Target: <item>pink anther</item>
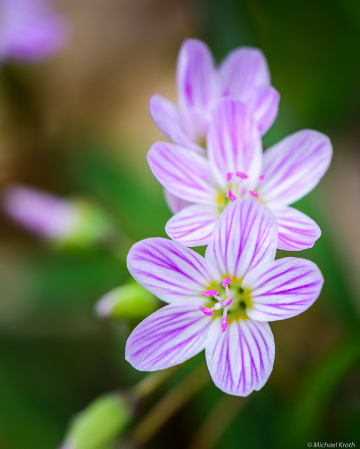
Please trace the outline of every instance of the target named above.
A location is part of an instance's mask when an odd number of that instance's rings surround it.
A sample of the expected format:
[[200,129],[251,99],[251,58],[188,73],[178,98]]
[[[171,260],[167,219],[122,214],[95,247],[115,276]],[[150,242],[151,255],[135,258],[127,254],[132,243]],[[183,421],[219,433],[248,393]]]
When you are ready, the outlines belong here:
[[209,290],[205,291],[201,294],[204,296],[211,296],[209,297],[213,296],[218,295],[219,292],[216,290]]
[[225,332],[227,328],[228,324],[228,321],[226,316],[223,316],[221,322],[221,332]]
[[226,286],[227,285],[232,282],[231,278],[228,277],[226,278],[222,281],[222,287],[225,288]]
[[224,306],[229,306],[232,302],[234,298],[230,298],[225,301],[224,300],[224,304],[223,302]]
[[258,198],[259,197],[258,193],[251,190],[249,190],[249,195],[251,195],[253,197]]
[[204,313],[204,314],[208,316],[212,316],[214,315],[213,311],[209,308],[201,306],[200,308],[199,306],[199,310]]
[[247,179],[248,177],[249,176],[244,173],[240,172],[236,172],[236,176],[242,179]]
[[227,193],[227,195],[231,201],[235,201],[236,200],[236,196],[232,193],[230,189],[229,189]]
[[259,180],[262,181],[264,180],[265,176],[265,174],[263,174],[259,176]]
[[227,182],[228,182],[232,179],[233,175],[234,174],[230,172],[228,173],[227,174]]

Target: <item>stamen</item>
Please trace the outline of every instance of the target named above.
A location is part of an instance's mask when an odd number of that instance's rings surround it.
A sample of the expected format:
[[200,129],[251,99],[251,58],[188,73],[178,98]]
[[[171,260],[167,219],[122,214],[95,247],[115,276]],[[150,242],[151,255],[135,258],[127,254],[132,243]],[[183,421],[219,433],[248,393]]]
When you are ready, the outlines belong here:
[[209,290],[205,291],[201,294],[204,296],[213,296],[218,295],[219,292],[216,290]]
[[223,288],[225,288],[225,286],[232,282],[231,278],[228,277],[224,279],[222,283]]
[[265,176],[265,174],[263,174],[259,176],[259,180],[262,181],[264,180]]
[[227,195],[231,201],[235,201],[236,200],[236,196],[234,195],[233,194],[230,189],[229,189],[227,193]]
[[232,179],[233,175],[234,174],[230,172],[228,173],[227,174],[227,182],[228,182]]
[[249,176],[244,173],[240,172],[236,172],[236,176],[242,179],[247,179],[248,177]]
[[220,302],[219,302],[215,304],[213,308],[212,306],[212,309],[219,310],[223,307],[223,304]]
[[251,190],[249,190],[249,194],[253,197],[258,198],[259,197],[258,193]]
[[226,277],[222,282],[222,286],[225,290],[225,297],[218,296],[219,291],[215,290],[207,290],[202,293],[203,296],[213,296],[218,301],[212,308],[200,306],[199,309],[202,312],[207,316],[214,316],[214,311],[218,311],[223,309],[223,316],[221,322],[221,332],[225,332],[228,326],[227,313],[232,302],[233,302],[234,298],[229,298],[230,294],[228,285],[232,282],[232,278]]
[[213,316],[214,314],[210,308],[205,307],[201,306],[200,308],[199,306],[199,310],[203,312],[205,315],[209,316]]

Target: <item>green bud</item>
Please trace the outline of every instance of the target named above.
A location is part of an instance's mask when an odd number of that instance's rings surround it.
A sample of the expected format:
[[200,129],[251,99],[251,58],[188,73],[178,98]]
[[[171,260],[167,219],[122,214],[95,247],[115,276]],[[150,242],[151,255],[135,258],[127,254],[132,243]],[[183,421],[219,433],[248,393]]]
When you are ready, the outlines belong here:
[[96,305],[96,312],[99,317],[110,317],[122,320],[137,320],[145,318],[157,309],[157,300],[151,293],[135,282],[133,281],[127,284],[110,291],[100,299]]
[[121,434],[129,422],[131,417],[131,411],[128,403],[119,395],[109,394],[100,397],[95,400],[74,418],[71,424],[63,445],[60,449],[100,449],[111,448],[110,444]]
[[93,245],[115,235],[113,226],[110,219],[104,211],[96,205],[86,200],[77,198],[68,201],[76,212],[77,218],[73,226],[66,235],[63,235],[62,238],[55,241],[55,245],[61,248],[85,248]]

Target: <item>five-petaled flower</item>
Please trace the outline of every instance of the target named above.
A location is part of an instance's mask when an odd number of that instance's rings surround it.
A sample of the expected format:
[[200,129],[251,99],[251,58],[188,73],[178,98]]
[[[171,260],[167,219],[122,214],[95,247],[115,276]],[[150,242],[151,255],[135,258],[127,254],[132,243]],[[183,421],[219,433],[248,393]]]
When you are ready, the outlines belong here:
[[126,358],[135,368],[145,371],[153,371],[167,368],[183,362],[205,349],[207,365],[214,383],[224,392],[235,395],[244,396],[263,387],[272,371],[275,353],[274,339],[268,321],[280,320],[296,316],[310,307],[317,298],[322,288],[323,278],[317,266],[311,261],[293,257],[274,260],[277,245],[278,227],[272,212],[259,201],[249,198],[235,201],[222,213],[216,225],[204,258],[192,250],[176,242],[161,238],[151,238],[136,243],[128,254],[128,269],[137,282],[169,304],[151,315],[138,325],[129,337],[126,347]]
[[233,201],[239,198],[254,197],[266,204],[272,211],[277,221],[279,229],[278,248],[286,250],[301,250],[311,247],[321,234],[320,228],[313,220],[301,212],[289,206],[310,192],[317,184],[328,168],[332,155],[332,147],[329,138],[320,132],[309,130],[303,130],[286,137],[263,153],[261,138],[257,125],[247,106],[241,101],[228,98],[220,101],[213,112],[207,135],[207,156],[203,155],[179,145],[163,142],[156,142],[149,151],[148,160],[151,170],[162,185],[172,194],[190,203],[180,204],[179,208],[184,207],[169,220],[166,226],[166,233],[173,239],[187,246],[199,246],[208,244],[216,222],[221,212]]
[[270,75],[265,57],[260,50],[246,47],[237,48],[231,52],[217,69],[210,51],[204,42],[196,39],[185,39],[178,56],[176,75],[179,107],[160,95],[156,94],[150,99],[150,113],[154,122],[163,133],[173,142],[203,153],[202,143],[205,139],[208,126],[213,109],[221,98],[228,97],[239,99],[247,105],[257,124],[261,136],[269,129],[277,116],[279,99],[279,94],[270,84]]
[[41,60],[49,57],[56,53],[62,49],[67,39],[68,31],[67,23],[62,16],[53,10],[53,6],[54,0],[0,0],[0,59],[10,59],[18,61],[28,61]]

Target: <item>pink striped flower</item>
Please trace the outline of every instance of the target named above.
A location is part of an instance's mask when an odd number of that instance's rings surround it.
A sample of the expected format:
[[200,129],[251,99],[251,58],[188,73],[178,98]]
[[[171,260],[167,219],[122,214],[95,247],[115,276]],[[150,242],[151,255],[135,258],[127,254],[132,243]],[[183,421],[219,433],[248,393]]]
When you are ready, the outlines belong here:
[[311,247],[321,234],[320,228],[311,218],[289,206],[310,192],[318,183],[330,164],[332,153],[331,143],[327,136],[312,130],[302,130],[287,137],[263,153],[260,133],[256,121],[246,105],[239,100],[222,99],[214,109],[207,133],[207,155],[203,155],[179,145],[163,142],[156,142],[151,148],[148,154],[148,160],[151,170],[159,181],[170,193],[171,206],[178,211],[167,223],[166,232],[173,239],[187,246],[199,246],[208,244],[216,222],[221,212],[234,200],[251,196],[256,198],[268,206],[275,216],[279,229],[278,248],[286,250],[300,250]]
[[246,47],[241,47],[230,52],[219,68],[216,67],[211,53],[205,43],[196,39],[186,39],[180,50],[177,63],[176,77],[178,96],[178,107],[173,103],[160,95],[156,94],[150,99],[150,114],[157,127],[173,142],[204,154],[204,149],[201,145],[205,138],[212,111],[221,97],[230,97],[238,99],[247,104],[256,122],[261,136],[269,129],[277,116],[279,99],[279,94],[270,84],[270,75],[265,57],[260,50]]
[[7,58],[18,61],[28,61],[41,60],[49,57],[55,54],[62,49],[67,39],[68,30],[64,18],[55,12],[53,8],[54,0],[0,0],[0,58],[3,59]]
[[207,365],[215,385],[225,392],[233,395],[244,396],[262,388],[269,377],[273,367],[275,352],[274,339],[268,321],[287,319],[300,314],[312,305],[319,295],[323,284],[323,277],[317,266],[311,261],[292,257],[274,260],[277,244],[278,227],[272,212],[260,202],[250,198],[233,202],[221,215],[216,225],[204,258],[192,250],[174,241],[161,238],[150,238],[136,243],[128,253],[128,269],[138,283],[169,304],[155,312],[138,325],[129,337],[126,347],[126,358],[136,369],[144,371],[156,371],[180,364],[205,349]]

